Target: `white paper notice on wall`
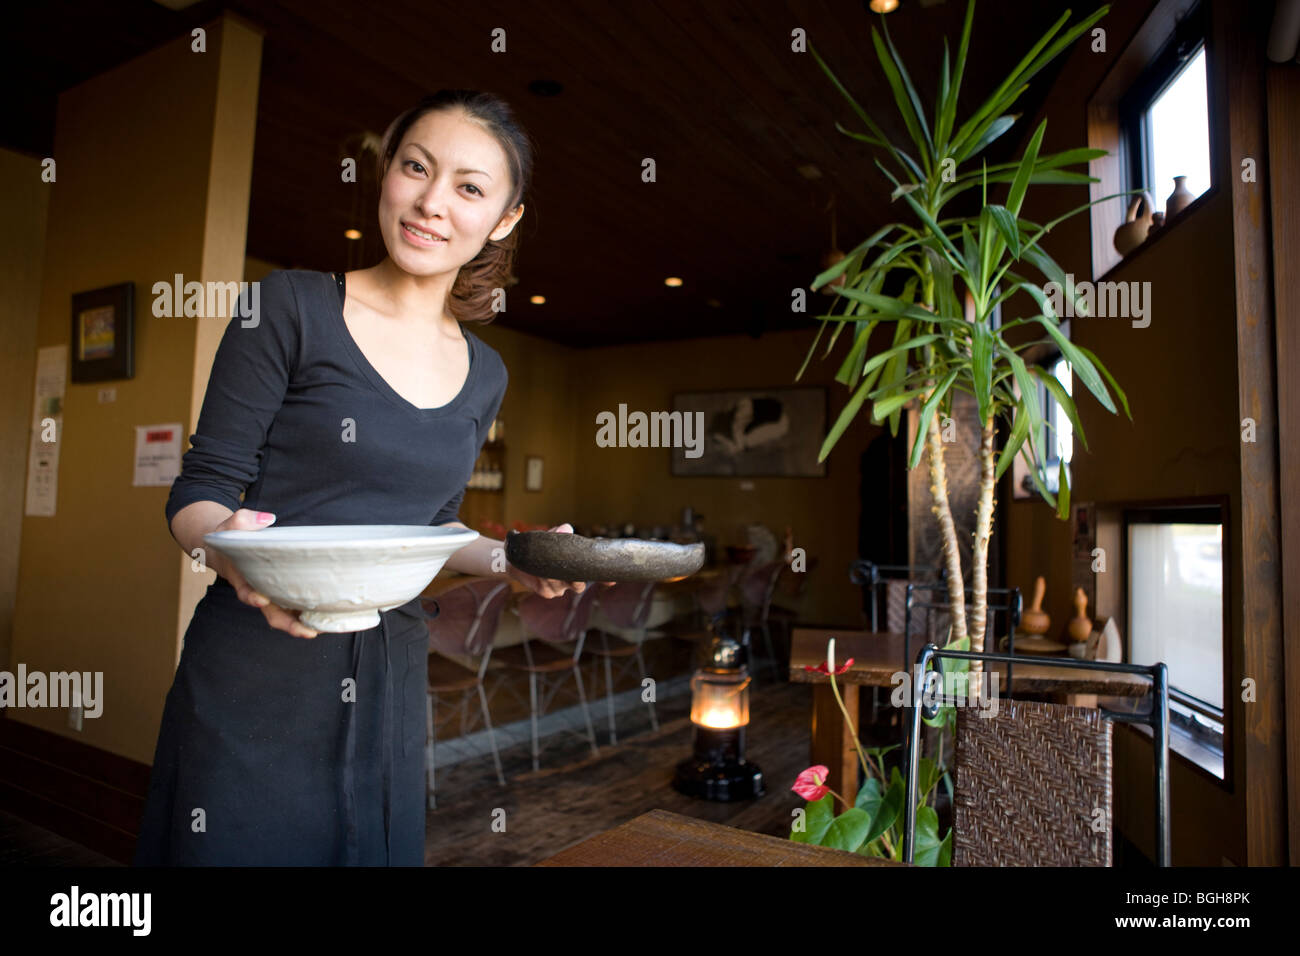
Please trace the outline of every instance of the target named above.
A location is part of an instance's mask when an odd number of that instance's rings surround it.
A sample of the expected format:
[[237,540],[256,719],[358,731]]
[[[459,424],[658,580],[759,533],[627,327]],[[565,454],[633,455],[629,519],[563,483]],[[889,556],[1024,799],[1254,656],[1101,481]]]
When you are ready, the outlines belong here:
[[180,473],[182,424],[177,423],[136,427],[136,441],[133,486],[170,486]]
[[39,348],[35,382],[25,506],[25,514],[29,516],[54,516],[56,508],[59,449],[63,435],[63,406],[68,364],[68,345]]

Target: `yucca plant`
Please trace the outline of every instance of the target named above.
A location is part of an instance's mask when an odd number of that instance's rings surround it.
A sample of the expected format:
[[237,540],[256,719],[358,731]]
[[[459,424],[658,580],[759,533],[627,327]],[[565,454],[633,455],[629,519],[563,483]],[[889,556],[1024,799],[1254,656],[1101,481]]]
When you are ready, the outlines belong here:
[[[987,611],[987,564],[996,482],[1019,453],[1024,458],[1037,489],[1064,520],[1069,511],[1069,480],[1062,463],[1057,494],[1048,490],[1044,465],[1044,412],[1037,398],[1041,382],[1061,406],[1085,450],[1088,444],[1071,396],[1048,370],[1026,363],[1020,353],[1043,343],[1055,343],[1079,380],[1105,409],[1116,414],[1108,383],[1128,415],[1127,397],[1095,355],[1065,337],[1051,295],[1026,272],[1042,276],[1074,301],[1075,315],[1087,311],[1061,268],[1039,243],[1054,225],[1092,206],[1089,202],[1043,225],[1020,216],[1030,184],[1084,184],[1096,181],[1085,173],[1067,169],[1106,154],[1104,150],[1080,148],[1049,155],[1039,153],[1047,121],[1037,127],[1019,161],[988,165],[979,155],[1019,119],[1009,111],[1034,77],[1109,11],[1106,6],[1068,28],[1069,10],[1031,48],[994,92],[959,126],[956,122],[958,96],[965,72],[974,11],[970,0],[953,68],[946,39],[936,103],[927,111],[886,29],[871,29],[875,51],[912,145],[894,145],[812,48],[814,58],[866,127],[865,132],[836,128],[882,153],[874,162],[915,218],[883,226],[813,281],[814,290],[832,283],[837,295],[796,377],[801,377],[827,326],[834,326],[823,355],[828,355],[846,326],[852,329],[852,344],[836,376],[852,393],[819,450],[823,461],[850,423],[869,403],[873,422],[887,421],[895,436],[907,405],[919,405],[918,425],[911,446],[908,468],[916,468],[926,447],[935,514],[942,532],[944,566],[952,628],[948,646],[983,651]],[[957,534],[949,504],[941,429],[957,390],[972,394],[979,414],[981,474],[975,514],[970,630]],[[1027,293],[1031,314],[994,326],[995,309],[1019,293]],[[981,205],[975,214],[951,215],[944,212],[956,197],[978,187]],[[893,325],[888,347],[872,352],[871,335],[882,324]],[[997,419],[1009,423],[1009,438],[997,448]],[[1033,333],[1012,343],[1003,334],[1020,327]]]

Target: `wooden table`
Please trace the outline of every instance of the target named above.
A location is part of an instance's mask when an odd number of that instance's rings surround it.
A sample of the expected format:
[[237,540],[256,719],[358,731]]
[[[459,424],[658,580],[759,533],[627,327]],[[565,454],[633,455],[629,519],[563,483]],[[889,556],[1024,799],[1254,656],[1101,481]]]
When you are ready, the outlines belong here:
[[825,847],[809,845],[700,820],[657,808],[611,830],[598,834],[539,862],[536,866],[830,866],[901,866],[905,864]]
[[[908,668],[903,668],[903,634],[816,628],[794,628],[792,638],[789,680],[815,684],[812,720],[812,765],[826,765],[829,770],[828,785],[838,793],[857,792],[859,757],[826,675],[804,671],[804,665],[815,666],[825,661],[827,640],[835,637],[837,666],[853,657],[853,667],[836,678],[846,710],[857,721],[860,686],[892,688],[900,685],[895,674],[910,673],[925,640],[915,635],[910,643]],[[1142,697],[1150,690],[1150,681],[1140,675],[1088,669],[1057,668],[1034,664],[1015,664],[1013,670],[1013,693]],[[999,672],[999,691],[1006,689],[1006,664],[985,664],[985,669]],[[1083,701],[1077,699],[1073,702],[1095,707],[1095,700]]]

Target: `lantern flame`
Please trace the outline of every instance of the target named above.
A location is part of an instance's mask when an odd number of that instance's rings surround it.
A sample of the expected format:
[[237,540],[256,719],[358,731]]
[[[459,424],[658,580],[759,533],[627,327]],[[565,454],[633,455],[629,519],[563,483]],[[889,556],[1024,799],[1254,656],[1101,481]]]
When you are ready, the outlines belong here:
[[716,705],[704,711],[695,722],[701,726],[717,729],[728,729],[737,727],[741,725],[737,708]]

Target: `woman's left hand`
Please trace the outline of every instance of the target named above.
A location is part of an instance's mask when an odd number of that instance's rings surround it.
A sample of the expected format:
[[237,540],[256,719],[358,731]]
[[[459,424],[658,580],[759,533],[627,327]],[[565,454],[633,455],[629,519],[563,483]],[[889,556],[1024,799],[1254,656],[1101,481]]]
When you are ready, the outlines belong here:
[[[584,581],[568,582],[556,579],[541,578],[523,571],[512,564],[507,563],[506,572],[507,576],[522,583],[540,596],[548,599],[560,596],[571,588],[577,593],[583,592],[588,584]],[[548,530],[552,532],[573,533],[573,526],[567,522]],[[599,582],[603,585],[608,586],[615,582]]]

